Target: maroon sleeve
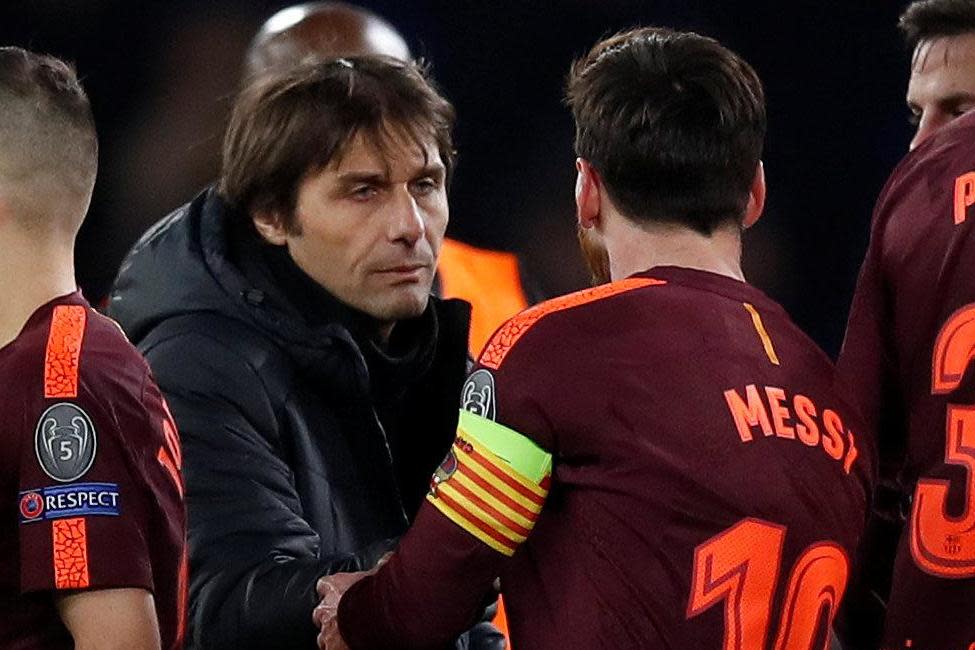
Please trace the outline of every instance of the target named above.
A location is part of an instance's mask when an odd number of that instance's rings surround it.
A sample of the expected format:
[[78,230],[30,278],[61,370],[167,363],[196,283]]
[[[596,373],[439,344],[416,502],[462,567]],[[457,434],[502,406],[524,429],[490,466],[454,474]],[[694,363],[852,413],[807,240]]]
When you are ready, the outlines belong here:
[[870,240],[865,258],[860,270],[841,351],[837,363],[837,380],[842,391],[849,396],[859,410],[869,431],[876,431],[881,424],[900,421],[900,418],[883,418],[883,411],[894,388],[895,376],[895,361],[888,331],[893,312],[888,302],[890,290],[886,285],[883,264],[884,233],[887,223],[885,199],[892,185],[889,181],[878,201],[872,221]]
[[505,556],[490,548],[453,523],[428,503],[424,503],[415,522],[402,541],[398,550],[379,571],[354,585],[341,600],[339,610],[339,626],[344,639],[354,650],[398,648],[404,649],[443,647],[476,622],[482,614]]
[[147,418],[140,399],[142,387],[115,384],[105,369],[88,364],[75,386],[75,396],[39,393],[25,404],[19,484],[21,590],[25,592],[57,589],[87,589],[133,587],[154,590],[148,549],[145,494],[139,468],[148,450]]
[[[482,612],[495,581],[517,544],[502,534],[491,540],[498,531],[482,534],[473,527],[479,523],[475,514],[467,521],[468,531],[427,499],[394,556],[375,575],[367,577],[349,589],[340,602],[338,617],[341,633],[350,647],[357,650],[389,648],[421,648],[442,647],[475,623]],[[484,355],[462,389],[462,408],[484,418],[498,422],[529,438],[546,450],[555,444],[533,386],[540,373],[535,372],[529,345],[522,344],[505,365],[485,363]],[[451,453],[435,475],[433,484],[443,487],[455,472],[464,473],[462,430]]]

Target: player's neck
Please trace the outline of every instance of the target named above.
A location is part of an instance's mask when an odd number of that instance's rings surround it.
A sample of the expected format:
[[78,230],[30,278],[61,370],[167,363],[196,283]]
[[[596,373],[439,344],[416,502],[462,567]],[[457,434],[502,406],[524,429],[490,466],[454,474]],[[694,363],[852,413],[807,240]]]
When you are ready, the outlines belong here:
[[611,276],[614,281],[658,266],[675,266],[706,271],[744,281],[744,276],[741,267],[741,240],[739,227],[733,224],[721,227],[708,236],[680,226],[668,224],[637,225],[626,218],[611,219],[606,225],[606,244],[609,255]]
[[41,306],[59,296],[68,294],[76,290],[72,246],[40,245],[25,239],[20,241],[5,237],[1,247],[4,253],[0,258],[0,318],[0,347],[5,346],[16,338],[31,315]]

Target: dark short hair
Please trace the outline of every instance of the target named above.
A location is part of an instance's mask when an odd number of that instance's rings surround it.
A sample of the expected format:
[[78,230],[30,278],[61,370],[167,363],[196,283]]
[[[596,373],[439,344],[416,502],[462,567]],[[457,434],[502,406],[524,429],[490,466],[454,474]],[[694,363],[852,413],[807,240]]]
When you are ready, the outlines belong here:
[[899,18],[898,27],[904,35],[907,45],[912,49],[922,42],[934,38],[953,36],[975,31],[975,0],[917,0],[909,5]]
[[[65,210],[80,221],[87,207],[97,170],[98,146],[91,106],[72,66],[54,57],[35,53],[18,47],[0,47],[0,136],[0,182],[23,187],[20,212],[32,218],[38,214]],[[71,190],[70,204],[52,206],[51,201],[60,200],[66,188]],[[58,188],[57,192],[37,188],[37,183],[54,182]]]
[[595,167],[616,207],[633,221],[679,223],[708,235],[721,223],[743,218],[767,128],[763,88],[755,71],[737,55],[708,37],[661,28],[642,28],[617,34],[596,44],[591,51],[573,64],[568,77],[567,100],[576,122],[575,152]]
[[293,227],[298,187],[303,179],[341,157],[354,137],[360,133],[370,137],[382,151],[389,145],[393,133],[403,133],[420,147],[433,138],[449,177],[454,159],[452,136],[455,109],[438,91],[421,63],[400,61],[392,58],[368,56],[305,64],[283,72],[268,75],[244,89],[234,105],[224,143],[220,193],[231,206],[249,216],[262,211],[279,214],[288,228]]

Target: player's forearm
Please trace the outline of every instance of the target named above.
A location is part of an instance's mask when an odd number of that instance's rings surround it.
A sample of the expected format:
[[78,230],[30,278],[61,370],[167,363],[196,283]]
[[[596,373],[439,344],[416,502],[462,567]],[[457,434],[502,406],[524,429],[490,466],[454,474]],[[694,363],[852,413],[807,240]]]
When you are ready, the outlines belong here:
[[72,636],[76,650],[159,650],[161,645],[159,628],[152,595],[145,590],[125,588],[81,592],[62,597],[58,601],[58,608],[62,619]]
[[365,578],[349,589],[339,605],[339,627],[347,643],[355,650],[390,648],[426,648],[447,646],[479,619],[504,557],[467,534],[431,508],[423,508],[413,527],[390,560],[376,575]]
[[106,638],[105,633],[91,635],[87,638],[74,637],[74,650],[160,650],[161,646],[158,637],[154,639],[140,636],[136,637],[112,638]]

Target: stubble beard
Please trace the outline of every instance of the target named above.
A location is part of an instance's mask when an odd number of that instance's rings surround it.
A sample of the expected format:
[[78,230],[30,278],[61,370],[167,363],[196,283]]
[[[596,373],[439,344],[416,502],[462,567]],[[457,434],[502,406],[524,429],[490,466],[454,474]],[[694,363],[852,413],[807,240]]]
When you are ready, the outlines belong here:
[[578,225],[577,234],[580,247],[585,261],[589,269],[593,287],[611,282],[610,262],[606,248],[594,235],[590,230]]

